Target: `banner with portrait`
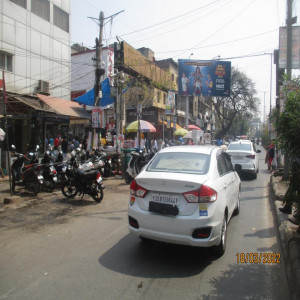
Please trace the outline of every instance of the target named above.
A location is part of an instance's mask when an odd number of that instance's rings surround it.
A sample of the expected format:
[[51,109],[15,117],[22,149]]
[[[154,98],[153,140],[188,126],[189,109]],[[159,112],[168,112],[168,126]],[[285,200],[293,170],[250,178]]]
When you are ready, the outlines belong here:
[[166,105],[165,114],[168,114],[175,115],[175,93],[176,92],[168,91]]
[[184,95],[197,96],[211,96],[226,97],[230,96],[231,65],[232,62],[211,60],[212,61],[204,60],[190,60],[178,59],[179,77],[179,95],[186,96]]

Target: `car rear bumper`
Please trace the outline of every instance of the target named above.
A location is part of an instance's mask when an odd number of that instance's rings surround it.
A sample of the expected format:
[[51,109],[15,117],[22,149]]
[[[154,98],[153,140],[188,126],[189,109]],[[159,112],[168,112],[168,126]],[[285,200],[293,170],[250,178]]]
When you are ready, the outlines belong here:
[[[191,216],[172,216],[164,215],[142,210],[136,205],[134,205],[129,208],[128,215],[138,222],[138,229],[129,224],[129,231],[133,234],[137,236],[155,240],[170,243],[200,247],[208,247],[220,244],[220,235],[223,218],[222,214],[219,219],[214,216],[214,218],[199,216],[199,212],[195,212],[195,214]],[[193,234],[196,229],[203,229],[206,228],[211,228],[210,235],[206,238],[194,238]]]
[[250,173],[252,174],[256,173],[257,170],[256,169],[254,164],[250,163],[245,163],[236,162],[232,164],[234,165],[233,166],[234,168],[236,163],[237,164],[241,165],[242,169],[241,171],[246,173]]

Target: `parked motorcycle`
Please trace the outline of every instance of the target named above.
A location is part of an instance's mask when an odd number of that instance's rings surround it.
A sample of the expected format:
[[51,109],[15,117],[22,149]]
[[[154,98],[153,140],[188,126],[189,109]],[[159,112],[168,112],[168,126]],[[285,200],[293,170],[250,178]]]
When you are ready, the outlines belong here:
[[44,178],[43,189],[47,191],[52,191],[55,189],[57,181],[57,172],[53,164],[54,163],[54,159],[53,155],[51,155],[49,151],[46,151],[41,161],[41,162],[43,166],[43,170],[42,174]]
[[103,191],[104,187],[102,181],[101,173],[97,170],[93,170],[83,171],[78,168],[73,168],[73,174],[68,176],[67,181],[63,183],[61,190],[63,195],[68,198],[72,198],[78,195],[83,196],[87,194],[91,196],[96,202],[100,203],[103,198]]
[[[14,192],[16,186],[24,186],[26,190],[27,190],[36,194],[40,192],[42,187],[44,183],[44,179],[42,175],[42,166],[36,162],[37,156],[32,152],[27,155],[24,155],[15,151],[16,147],[12,144],[13,156],[17,158],[12,164],[11,168],[12,178],[12,191]],[[29,162],[30,163],[25,165],[25,162]]]
[[145,153],[141,150],[138,152],[132,152],[130,153],[131,157],[128,163],[128,166],[125,173],[125,183],[130,184],[133,180],[148,163],[154,156],[156,152]]

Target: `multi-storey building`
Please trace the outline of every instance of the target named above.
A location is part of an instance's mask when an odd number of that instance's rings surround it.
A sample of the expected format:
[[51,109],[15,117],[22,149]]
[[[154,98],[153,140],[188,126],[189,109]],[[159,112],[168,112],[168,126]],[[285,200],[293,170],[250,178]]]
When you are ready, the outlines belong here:
[[2,0],[0,4],[0,69],[5,70],[6,88],[9,91],[24,94],[32,94],[38,92],[50,94],[54,97],[66,99],[70,99],[71,76],[71,59],[69,18],[70,10],[70,0]]

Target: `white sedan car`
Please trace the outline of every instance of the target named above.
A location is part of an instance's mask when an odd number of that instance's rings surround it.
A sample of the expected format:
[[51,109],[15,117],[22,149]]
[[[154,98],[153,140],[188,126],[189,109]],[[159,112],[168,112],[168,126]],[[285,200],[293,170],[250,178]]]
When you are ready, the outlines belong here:
[[249,140],[241,140],[239,141],[231,142],[228,147],[226,152],[230,155],[231,161],[233,165],[237,164],[241,165],[242,169],[241,170],[242,173],[246,173],[252,175],[255,179],[257,178],[257,174],[259,171],[259,162],[257,153],[261,153],[261,150],[256,150],[256,149],[253,143]]
[[150,239],[170,243],[203,247],[213,246],[217,254],[221,255],[225,252],[226,242],[227,225],[232,215],[240,212],[240,196],[241,182],[238,174],[233,168],[229,157],[224,150],[216,146],[175,146],[162,149],[150,162],[147,166],[135,179],[131,184],[128,211],[130,232],[138,236],[142,239]]

